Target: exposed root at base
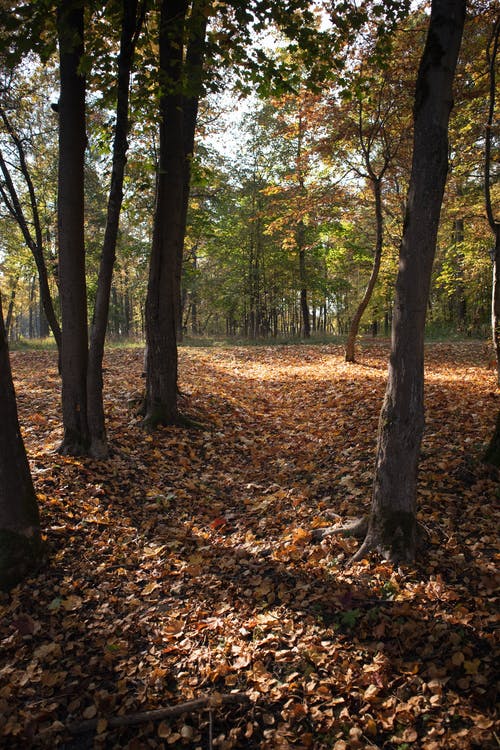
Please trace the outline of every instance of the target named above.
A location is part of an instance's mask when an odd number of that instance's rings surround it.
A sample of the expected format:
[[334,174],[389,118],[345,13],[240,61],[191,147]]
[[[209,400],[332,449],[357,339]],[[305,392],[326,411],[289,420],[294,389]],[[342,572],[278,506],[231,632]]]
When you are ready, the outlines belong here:
[[312,532],[312,537],[313,541],[321,541],[328,536],[337,535],[351,536],[358,539],[362,539],[366,536],[368,528],[368,515],[359,519],[355,519],[349,523],[339,526],[333,526],[314,529]]
[[[350,536],[363,541],[360,547],[346,563],[344,567],[348,567],[357,562],[367,557],[370,553],[375,552],[379,554],[387,561],[395,564],[400,563],[405,563],[410,564],[414,562],[413,555],[409,554],[407,558],[388,549],[383,549],[380,543],[369,530],[369,516],[365,516],[343,525],[320,528],[312,530],[312,541],[321,541],[327,537],[341,534],[345,536]],[[419,549],[427,545],[429,541],[429,533],[426,528],[417,522],[417,537],[416,542]]]

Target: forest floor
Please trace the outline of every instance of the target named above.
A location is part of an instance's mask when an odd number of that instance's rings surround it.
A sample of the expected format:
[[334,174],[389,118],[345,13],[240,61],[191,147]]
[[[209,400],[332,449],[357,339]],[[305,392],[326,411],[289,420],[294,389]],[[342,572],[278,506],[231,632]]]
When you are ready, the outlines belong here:
[[[428,344],[426,382],[427,420],[419,480],[419,517],[431,541],[414,567],[399,570],[375,558],[343,569],[358,542],[337,536],[313,544],[311,530],[332,523],[331,512],[345,520],[363,514],[369,505],[378,416],[385,387],[388,345],[367,342],[356,365],[345,365],[338,345],[310,346],[180,348],[181,405],[185,412],[205,426],[202,430],[167,428],[146,434],[128,401],[141,386],[141,350],[111,350],[106,359],[107,407],[112,454],[107,462],[63,457],[55,452],[61,440],[58,379],[54,352],[13,352],[12,363],[22,428],[40,503],[48,556],[40,573],[0,598],[0,748],[202,748],[380,750],[498,748],[500,731],[495,721],[495,641],[500,483],[498,475],[479,461],[500,405],[493,372],[487,370],[482,343]],[[187,706],[184,714],[114,728],[112,720],[205,697],[205,708]],[[246,697],[248,703],[225,704],[227,693]]]

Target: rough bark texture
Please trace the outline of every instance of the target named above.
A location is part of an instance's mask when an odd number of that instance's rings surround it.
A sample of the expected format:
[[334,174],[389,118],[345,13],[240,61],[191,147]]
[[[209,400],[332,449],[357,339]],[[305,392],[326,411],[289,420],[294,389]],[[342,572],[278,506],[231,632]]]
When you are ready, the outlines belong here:
[[500,411],[498,411],[494,432],[491,439],[483,459],[485,462],[494,466],[500,469]]
[[[494,215],[491,194],[490,182],[491,178],[491,160],[492,128],[494,120],[496,89],[496,62],[498,51],[500,32],[500,17],[497,17],[493,28],[491,40],[488,50],[489,74],[489,105],[485,139],[485,202],[488,221],[495,238],[495,245],[492,252],[493,268],[492,311],[492,337],[497,363],[497,382],[500,387],[500,223]],[[494,432],[484,457],[484,461],[500,468],[500,411],[497,418]]]
[[76,455],[87,452],[89,441],[88,435],[86,386],[88,349],[84,229],[84,154],[86,146],[85,113],[85,80],[78,70],[83,53],[83,3],[77,3],[72,0],[60,0],[57,18],[60,64],[59,135],[58,211],[59,281],[62,322],[62,351],[61,364],[62,386],[62,402],[64,435],[61,452]]
[[142,15],[137,19],[138,0],[123,0],[123,15],[117,78],[117,113],[114,137],[112,170],[107,212],[107,219],[101,255],[90,342],[87,382],[88,412],[88,422],[90,437],[90,453],[97,458],[104,458],[108,452],[103,401],[103,385],[102,366],[107,325],[112,277],[115,260],[120,215],[123,197],[123,184],[128,146],[127,139],[129,123],[129,95],[130,77],[136,38],[142,24]]
[[442,200],[448,165],[448,124],[452,103],[452,85],[463,29],[465,13],[465,0],[433,0],[427,38],[420,66],[415,93],[413,158],[396,289],[388,383],[379,422],[376,466],[368,531],[364,543],[354,558],[358,559],[371,549],[375,549],[389,559],[396,561],[410,561],[414,560],[417,538],[416,513],[417,470],[424,423],[423,387],[424,383],[424,324]]
[[183,125],[184,159],[183,196],[182,215],[179,229],[182,235],[179,241],[179,254],[177,260],[176,273],[177,277],[176,282],[179,292],[177,311],[177,334],[180,341],[183,335],[182,326],[182,304],[181,285],[184,239],[186,230],[191,180],[191,166],[194,153],[196,129],[200,97],[203,89],[203,77],[206,48],[206,36],[209,14],[209,2],[205,0],[194,0],[189,20],[189,36],[186,53],[185,67],[188,92],[183,99]]
[[176,333],[180,292],[178,281],[178,260],[182,252],[182,243],[184,164],[183,98],[182,91],[182,64],[184,25],[187,6],[185,0],[163,1],[161,6],[160,29],[160,77],[162,84],[159,168],[146,308],[146,374],[145,425],[152,428],[161,424],[175,424],[179,419],[177,400],[177,350]]
[[381,187],[381,180],[378,178],[371,180],[375,201],[376,229],[376,242],[375,251],[372,269],[369,281],[363,296],[353,317],[350,325],[345,352],[345,361],[350,362],[355,362],[355,345],[360,323],[363,315],[370,301],[377,281],[380,268],[383,244],[383,221]]
[[36,566],[40,553],[40,528],[37,501],[18,421],[16,399],[12,379],[8,350],[7,339],[0,298],[0,394],[0,478],[0,589],[7,589],[16,584]]

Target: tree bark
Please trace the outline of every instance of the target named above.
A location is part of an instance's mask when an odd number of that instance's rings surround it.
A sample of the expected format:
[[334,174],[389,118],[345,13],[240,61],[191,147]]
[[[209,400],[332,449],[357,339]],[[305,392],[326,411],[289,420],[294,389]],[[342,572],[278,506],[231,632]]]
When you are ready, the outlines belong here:
[[17,278],[15,284],[11,291],[10,297],[5,324],[6,338],[8,342],[9,339],[12,322],[13,313],[16,294],[17,282]]
[[40,553],[40,526],[37,502],[24,445],[20,431],[17,412],[16,400],[8,352],[7,338],[0,297],[0,391],[2,395],[0,399],[0,423],[2,427],[0,431],[0,589],[9,589],[25,577],[38,564]]
[[145,426],[152,428],[162,424],[176,424],[179,420],[177,397],[177,345],[176,332],[179,310],[178,264],[182,251],[184,204],[184,145],[182,80],[184,29],[187,6],[186,0],[163,1],[161,5],[160,24],[160,77],[162,81],[160,139],[159,168],[146,308],[146,371]]
[[494,227],[495,244],[492,252],[493,260],[491,318],[492,341],[496,359],[497,366],[496,370],[497,380],[497,384],[500,388],[500,223],[496,223]]
[[210,2],[206,0],[194,0],[189,19],[189,36],[187,45],[185,65],[185,75],[189,92],[183,99],[183,126],[184,160],[183,195],[182,214],[180,228],[182,235],[179,242],[179,253],[176,271],[177,277],[176,281],[179,291],[177,318],[177,331],[178,341],[182,340],[183,333],[182,326],[182,314],[181,285],[184,241],[186,230],[191,181],[191,167],[194,154],[196,129],[200,97],[203,89],[203,78],[206,49],[206,34],[209,15],[208,11]]
[[0,115],[9,134],[17,148],[20,168],[27,186],[30,199],[32,222],[35,232],[34,238],[25,215],[7,164],[0,151],[0,169],[4,177],[6,189],[11,201],[6,200],[7,196],[4,192],[4,200],[10,213],[16,221],[33,256],[37,269],[40,294],[45,314],[60,354],[62,337],[61,330],[55,311],[49,286],[47,269],[43,252],[43,237],[36,196],[21,140],[17,136],[4,110],[0,108]]
[[84,50],[83,42],[84,14],[83,3],[72,0],[59,0],[57,19],[60,63],[59,134],[58,210],[59,260],[59,283],[62,324],[62,351],[61,364],[62,386],[62,401],[64,436],[60,451],[72,455],[86,454],[89,446],[86,385],[88,350],[87,304],[85,264],[84,221],[84,154],[86,146],[85,107],[85,80],[79,69]]
[[494,24],[490,43],[487,50],[489,77],[489,103],[485,137],[484,171],[485,175],[484,185],[485,197],[485,205],[488,222],[495,239],[495,245],[492,252],[493,270],[493,282],[491,320],[492,326],[492,340],[497,363],[497,383],[500,387],[500,222],[494,215],[491,197],[491,163],[492,131],[494,119],[496,92],[496,62],[498,51],[500,32],[500,17],[497,18]]
[[363,315],[370,301],[377,281],[380,268],[383,244],[383,217],[382,206],[381,183],[380,178],[373,178],[371,182],[375,200],[376,230],[376,243],[373,264],[370,278],[362,299],[352,319],[349,330],[345,353],[345,362],[355,362],[355,345],[360,323]]
[[[302,324],[302,334],[304,338],[309,338],[311,333],[310,314],[307,296],[307,285],[305,259],[305,251],[303,245],[299,245],[299,272],[301,285],[300,296],[300,301]],[[303,236],[304,228],[299,227],[298,234]],[[303,243],[303,239],[299,240]]]
[[376,550],[392,561],[412,561],[415,555],[417,537],[416,512],[417,470],[424,424],[423,386],[424,382],[424,326],[441,206],[448,166],[448,125],[452,104],[452,86],[465,18],[465,0],[433,0],[427,38],[418,74],[415,93],[413,158],[396,289],[388,383],[380,416],[375,474],[368,530],[365,540],[354,559],[360,559],[370,550]]
[[[488,222],[495,238],[495,244],[492,254],[493,265],[492,314],[492,338],[497,364],[497,383],[500,387],[500,222],[494,217],[490,185],[492,133],[494,118],[496,91],[496,60],[498,51],[500,32],[500,17],[497,18],[494,24],[490,44],[487,51],[489,67],[489,105],[485,139],[485,203]],[[495,429],[488,447],[484,456],[484,461],[500,468],[500,410],[496,422]]]
[[108,320],[111,285],[116,255],[116,248],[123,195],[123,185],[128,146],[127,139],[129,124],[129,97],[130,77],[136,41],[143,19],[143,10],[137,20],[138,0],[123,0],[123,14],[119,56],[118,61],[116,122],[114,136],[111,181],[108,201],[106,226],[101,254],[96,297],[91,331],[87,379],[88,421],[90,437],[90,453],[97,458],[105,458],[108,452],[103,399],[103,385],[102,366],[106,332]]

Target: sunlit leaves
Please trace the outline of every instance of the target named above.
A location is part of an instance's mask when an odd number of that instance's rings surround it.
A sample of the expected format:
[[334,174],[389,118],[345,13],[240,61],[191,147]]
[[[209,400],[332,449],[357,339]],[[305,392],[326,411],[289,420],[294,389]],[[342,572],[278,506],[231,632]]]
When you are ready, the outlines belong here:
[[[339,346],[180,349],[183,407],[206,425],[200,432],[168,427],[145,439],[126,398],[140,383],[142,351],[110,351],[107,363],[107,404],[113,453],[106,463],[62,457],[52,451],[59,439],[56,359],[47,353],[12,353],[22,424],[38,492],[49,555],[45,569],[0,602],[2,649],[0,672],[1,732],[10,744],[32,742],[51,749],[63,740],[67,720],[96,720],[99,741],[124,747],[161,741],[173,747],[192,747],[208,739],[209,712],[120,730],[108,728],[111,717],[182,702],[213,693],[212,732],[228,748],[273,748],[300,743],[314,749],[413,746],[437,750],[489,748],[494,738],[493,691],[496,572],[494,538],[496,478],[478,462],[478,448],[488,435],[497,409],[491,374],[484,367],[481,343],[429,345],[427,372],[427,428],[420,474],[420,517],[431,539],[415,569],[399,570],[380,562],[341,569],[356,548],[356,540],[338,537],[313,545],[310,530],[331,523],[331,511],[344,518],[360,514],[369,502],[378,411],[386,373],[386,346],[362,346],[359,364],[346,368]],[[217,701],[217,693],[244,692],[253,702],[252,709],[224,710]]]

